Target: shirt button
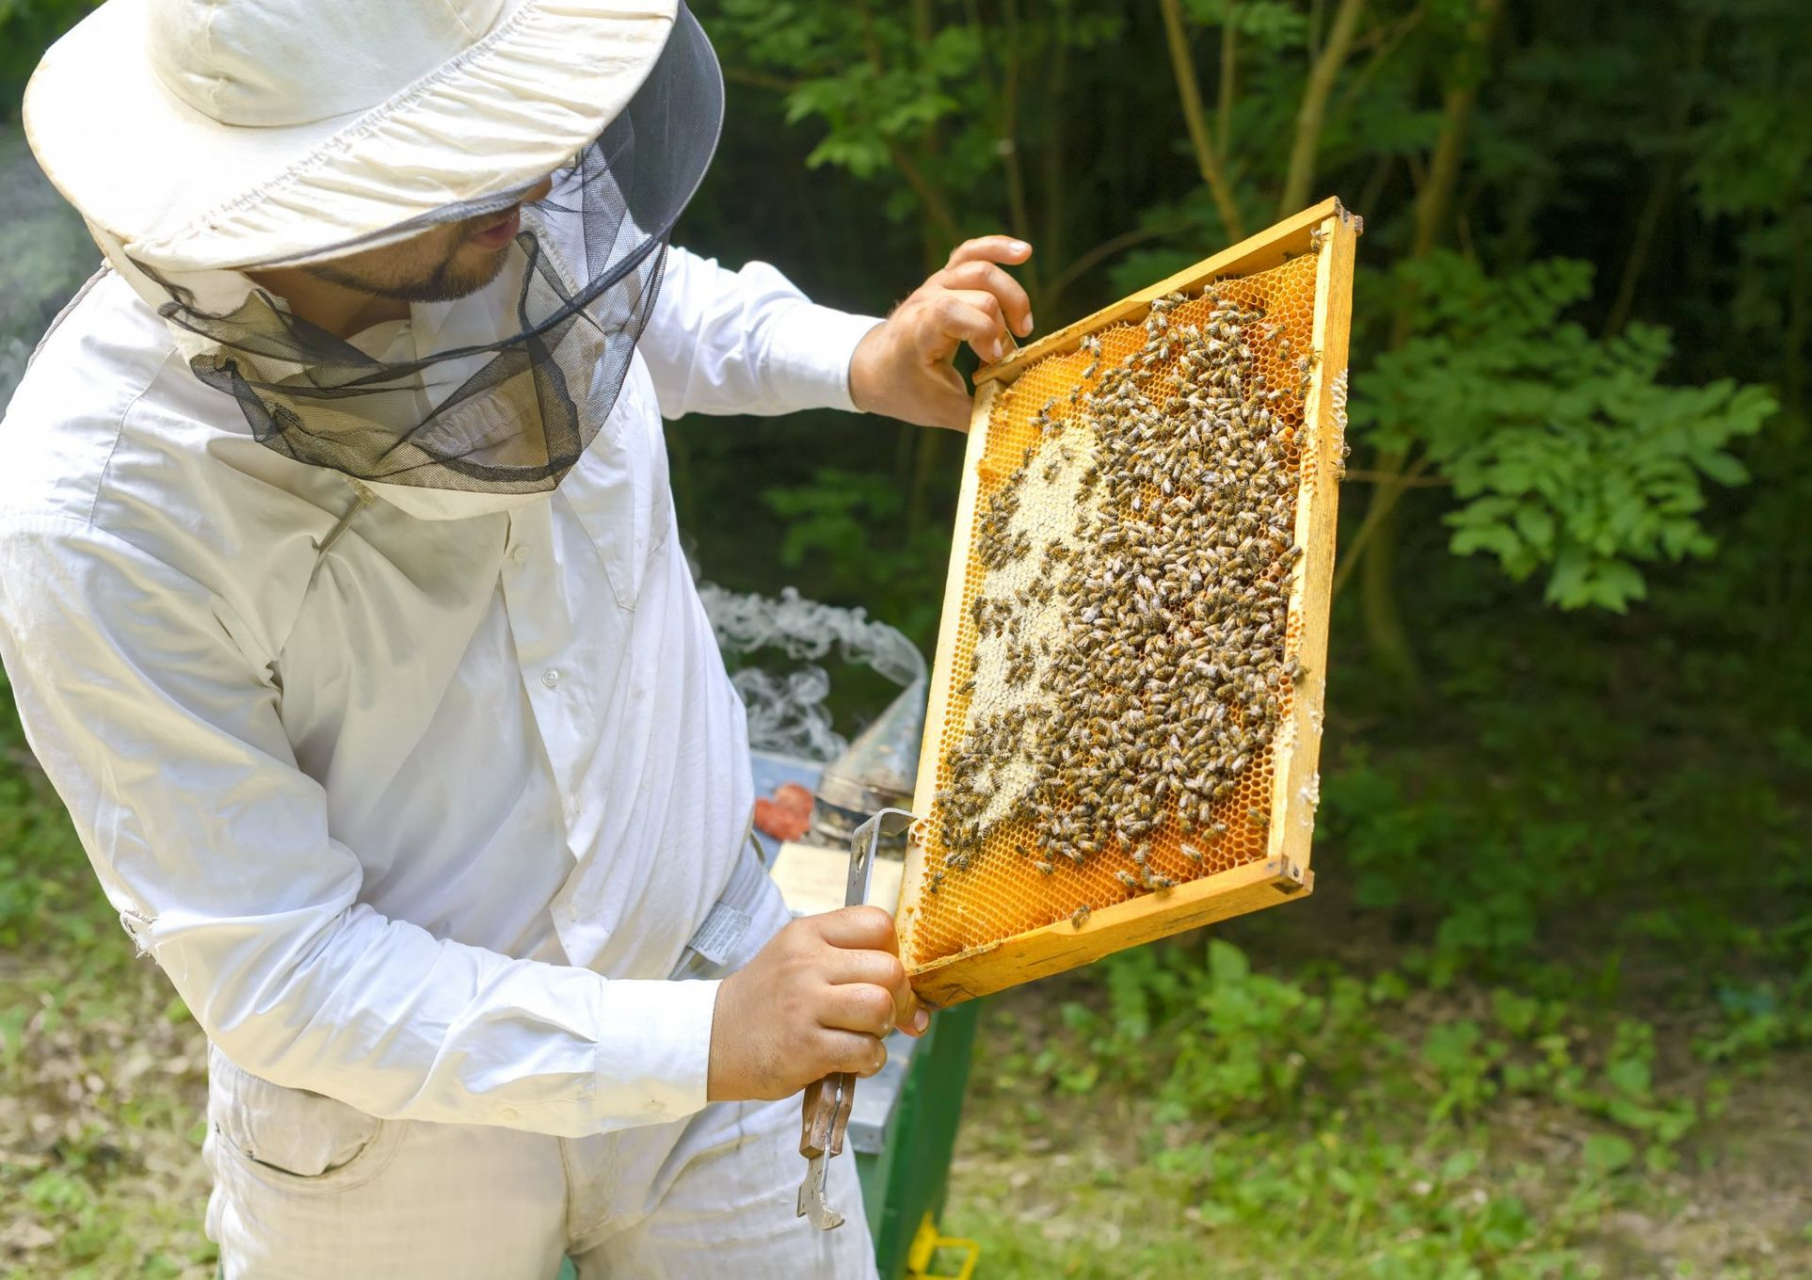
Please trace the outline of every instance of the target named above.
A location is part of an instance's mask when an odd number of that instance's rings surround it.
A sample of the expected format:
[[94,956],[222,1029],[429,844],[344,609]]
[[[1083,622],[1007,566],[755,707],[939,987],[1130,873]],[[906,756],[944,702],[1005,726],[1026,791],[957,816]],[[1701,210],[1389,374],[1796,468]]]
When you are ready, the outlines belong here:
[[546,688],[553,689],[558,685],[562,677],[561,672],[557,669],[549,669],[542,674],[541,681]]
[[523,565],[527,558],[527,553],[525,547],[518,545],[511,549],[509,555],[512,562],[517,565]]

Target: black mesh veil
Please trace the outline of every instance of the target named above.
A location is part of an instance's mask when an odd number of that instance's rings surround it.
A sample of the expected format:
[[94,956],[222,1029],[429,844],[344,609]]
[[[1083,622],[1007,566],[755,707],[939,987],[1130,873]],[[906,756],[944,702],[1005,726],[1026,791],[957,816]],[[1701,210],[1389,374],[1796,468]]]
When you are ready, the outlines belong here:
[[[722,115],[722,77],[708,40],[682,3],[668,42],[643,87],[599,136],[553,176],[549,195],[522,208],[521,224],[501,273],[487,287],[445,306],[432,349],[372,350],[366,334],[346,341],[293,315],[259,288],[229,314],[208,314],[176,283],[160,280],[172,298],[159,309],[167,320],[210,341],[190,363],[200,380],[235,397],[258,441],[298,461],[332,468],[362,480],[437,489],[514,493],[550,491],[574,465],[610,413],[658,294],[670,228],[698,186],[716,146]],[[391,228],[381,239],[506,208],[525,193],[520,190],[449,208],[413,227]]]

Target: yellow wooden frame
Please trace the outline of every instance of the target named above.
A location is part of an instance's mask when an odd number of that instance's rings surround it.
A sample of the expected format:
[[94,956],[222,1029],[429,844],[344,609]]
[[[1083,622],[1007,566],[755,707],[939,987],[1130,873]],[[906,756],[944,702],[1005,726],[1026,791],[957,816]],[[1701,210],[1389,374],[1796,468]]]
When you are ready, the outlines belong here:
[[[1155,299],[1268,269],[1302,253],[1318,253],[1312,334],[1317,360],[1311,372],[1304,427],[1314,468],[1298,502],[1296,539],[1303,548],[1289,597],[1290,616],[1303,622],[1295,655],[1308,670],[1275,747],[1268,845],[1264,859],[1093,911],[1079,927],[1066,920],[982,945],[909,971],[916,993],[933,1005],[948,1005],[1093,961],[1113,952],[1311,893],[1310,847],[1318,789],[1318,770],[1339,480],[1344,449],[1344,402],[1355,244],[1363,223],[1332,197],[1211,258],[1047,336],[976,374],[978,390],[968,442],[914,804],[919,815],[931,813],[945,724],[989,418],[996,392],[1040,359],[1077,350],[1083,337],[1116,323],[1141,321]],[[909,956],[926,855],[917,831],[909,840],[898,919],[903,955]]]

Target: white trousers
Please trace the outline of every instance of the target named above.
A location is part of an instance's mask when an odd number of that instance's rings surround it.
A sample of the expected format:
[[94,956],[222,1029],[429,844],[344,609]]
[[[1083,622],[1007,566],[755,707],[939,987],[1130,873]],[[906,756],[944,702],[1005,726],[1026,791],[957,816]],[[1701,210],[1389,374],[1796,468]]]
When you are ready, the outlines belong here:
[[203,1153],[216,1180],[206,1214],[208,1234],[220,1247],[223,1275],[234,1280],[555,1280],[564,1254],[573,1257],[582,1280],[874,1280],[876,1270],[851,1150],[831,1161],[827,1199],[848,1219],[841,1229],[821,1233],[795,1214],[797,1188],[806,1165],[797,1152],[800,1102],[714,1104],[689,1120],[572,1140],[491,1127],[379,1121],[329,1099],[278,1088],[239,1071],[216,1053],[211,1061],[209,1130]]
[[[830,1163],[826,1198],[847,1220],[835,1231],[821,1232],[796,1215],[796,1195],[807,1165],[798,1153],[801,1102],[713,1104],[689,1119],[580,1139],[562,1139],[496,1127],[381,1120],[322,1095],[276,1086],[245,1072],[211,1049],[206,1160],[215,1180],[207,1211],[207,1233],[219,1246],[225,1280],[553,1280],[569,1255],[585,1280],[874,1280],[877,1274],[851,1149]],[[752,858],[725,895],[754,918],[735,956],[719,966],[682,965],[683,976],[716,976],[740,967],[788,918],[778,892]]]

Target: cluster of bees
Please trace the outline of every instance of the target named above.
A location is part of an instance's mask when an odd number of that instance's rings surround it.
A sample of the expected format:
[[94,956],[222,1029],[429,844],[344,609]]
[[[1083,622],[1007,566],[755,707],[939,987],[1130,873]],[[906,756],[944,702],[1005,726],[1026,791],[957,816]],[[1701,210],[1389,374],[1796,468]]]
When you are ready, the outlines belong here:
[[[949,754],[934,813],[945,857],[930,886],[969,866],[991,831],[1010,821],[1033,833],[1023,852],[1046,877],[1096,856],[1125,859],[1115,876],[1128,894],[1172,888],[1151,857],[1152,834],[1174,818],[1185,858],[1198,865],[1230,820],[1264,828],[1264,809],[1229,813],[1227,801],[1278,733],[1300,665],[1284,655],[1291,570],[1303,550],[1294,541],[1298,473],[1290,421],[1306,396],[1313,356],[1295,352],[1263,312],[1209,287],[1205,320],[1172,321],[1184,294],[1155,301],[1143,323],[1143,343],[1122,358],[1107,357],[1097,336],[1082,340],[1090,363],[1067,401],[1053,399],[1034,418],[1038,438],[982,509],[974,552],[987,575],[969,613],[978,636],[973,669],[957,692],[972,697],[962,738]],[[1290,370],[1289,385],[1272,385],[1261,368],[1260,350],[1268,367]],[[1034,521],[1021,506],[1037,505],[1046,515]],[[1051,510],[1068,526],[1053,531]]]

